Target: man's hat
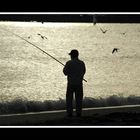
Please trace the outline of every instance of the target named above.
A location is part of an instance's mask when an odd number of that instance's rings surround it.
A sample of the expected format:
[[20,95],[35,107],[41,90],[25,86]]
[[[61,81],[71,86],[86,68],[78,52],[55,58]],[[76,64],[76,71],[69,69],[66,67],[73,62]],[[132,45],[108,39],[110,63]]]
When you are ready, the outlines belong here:
[[72,51],[68,54],[75,57],[78,57],[79,53],[78,50],[74,49],[75,50],[70,50]]

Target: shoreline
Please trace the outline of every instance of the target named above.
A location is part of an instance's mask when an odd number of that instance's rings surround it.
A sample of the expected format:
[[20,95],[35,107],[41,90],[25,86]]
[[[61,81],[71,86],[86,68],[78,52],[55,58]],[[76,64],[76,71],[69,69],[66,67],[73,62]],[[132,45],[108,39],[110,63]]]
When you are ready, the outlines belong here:
[[66,117],[66,112],[65,110],[53,111],[46,111],[42,112],[18,114],[4,115],[0,115],[0,125],[3,126],[49,126],[94,126],[107,125],[111,126],[118,125],[116,126],[125,125],[140,125],[140,105],[128,105],[126,106],[106,107],[88,108],[84,108],[83,110],[82,117],[78,118],[76,117],[70,118]]
[[48,14],[50,13],[44,14],[25,14],[9,14],[11,13],[4,14],[0,14],[0,20],[3,21],[33,21],[42,22],[42,25],[45,22],[77,22],[81,23],[82,22],[91,23],[95,22],[95,24],[98,23],[140,23],[140,15],[136,14],[113,14],[95,14],[93,11],[93,14],[74,14]]
[[64,126],[95,126],[95,127],[102,126],[121,126],[119,127],[124,126],[122,127],[127,126],[140,126],[140,113],[130,113],[122,112],[118,112],[116,113],[112,113],[104,115],[94,114],[92,116],[88,116],[79,118],[74,117],[72,118],[65,118],[52,121],[46,121],[45,123],[39,124],[35,124],[38,126],[61,126],[59,127]]

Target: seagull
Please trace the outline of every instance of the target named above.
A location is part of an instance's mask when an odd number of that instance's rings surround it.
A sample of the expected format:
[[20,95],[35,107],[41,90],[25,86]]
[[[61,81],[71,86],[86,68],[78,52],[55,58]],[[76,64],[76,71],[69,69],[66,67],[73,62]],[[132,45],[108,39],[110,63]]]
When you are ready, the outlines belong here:
[[105,34],[108,30],[103,30],[101,27],[100,30],[103,31],[101,32]]
[[124,33],[120,33],[123,35],[127,34],[126,33],[125,31]]
[[44,35],[43,37],[42,35],[38,33],[37,35],[41,36],[42,39],[44,39]]
[[45,39],[43,38],[47,39],[48,39],[48,38],[38,33],[37,35],[41,36],[42,39]]
[[116,51],[117,53],[119,49],[118,48],[114,48],[112,52],[112,54]]

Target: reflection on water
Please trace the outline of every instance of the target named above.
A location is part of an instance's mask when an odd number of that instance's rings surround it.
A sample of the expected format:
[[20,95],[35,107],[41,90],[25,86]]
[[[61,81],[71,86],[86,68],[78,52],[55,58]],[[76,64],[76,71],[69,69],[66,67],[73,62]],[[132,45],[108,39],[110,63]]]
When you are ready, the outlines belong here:
[[[85,78],[88,82],[84,84],[84,97],[105,97],[115,95],[121,95],[125,96],[134,95],[139,95],[140,87],[139,88],[140,80],[140,60],[139,62],[140,52],[139,46],[140,44],[140,24],[96,24],[94,27],[92,23],[68,23],[70,24],[62,23],[28,23],[4,22],[0,22],[0,92],[0,97],[1,101],[10,100],[20,96],[29,100],[41,101],[48,100],[56,100],[60,98],[65,99],[66,79],[62,72],[62,66],[51,58],[40,51],[36,49],[26,42],[15,36],[7,32],[2,30],[2,28],[7,29],[21,36],[37,45],[55,57],[63,63],[70,59],[68,53],[71,49],[78,49],[80,53],[80,58],[85,62],[87,69],[87,73],[85,74]],[[119,51],[112,54],[113,48],[119,48]],[[37,34],[41,34],[47,37],[49,39],[43,39]],[[101,32],[100,28],[108,30],[105,34]]]

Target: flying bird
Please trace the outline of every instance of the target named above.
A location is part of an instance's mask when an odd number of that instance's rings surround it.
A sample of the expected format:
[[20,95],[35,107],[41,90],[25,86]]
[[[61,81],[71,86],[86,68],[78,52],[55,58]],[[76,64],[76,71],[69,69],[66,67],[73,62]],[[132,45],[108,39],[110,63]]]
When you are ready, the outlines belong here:
[[100,30],[103,31],[101,32],[105,34],[108,30],[103,30],[101,27]]
[[37,35],[41,36],[42,39],[45,39],[43,38],[47,39],[48,39],[48,38],[38,33]]
[[119,49],[118,48],[114,48],[112,51],[112,55],[114,52],[118,52]]
[[126,33],[125,31],[124,33],[120,33],[123,35],[127,34]]

